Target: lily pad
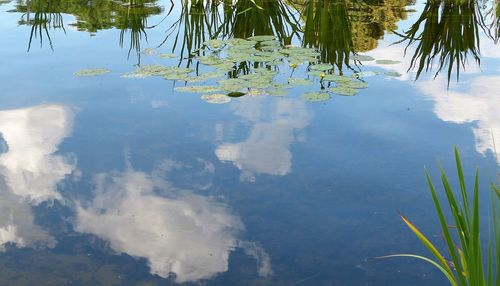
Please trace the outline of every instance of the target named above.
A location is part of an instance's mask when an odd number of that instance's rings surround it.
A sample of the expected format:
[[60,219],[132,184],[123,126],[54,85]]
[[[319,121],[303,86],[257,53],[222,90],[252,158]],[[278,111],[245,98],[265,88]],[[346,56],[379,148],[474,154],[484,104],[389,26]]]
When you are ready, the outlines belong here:
[[216,86],[185,86],[183,87],[179,87],[175,88],[175,91],[182,92],[203,93],[207,93],[220,91],[220,88]]
[[347,87],[340,85],[339,86],[331,88],[329,90],[334,93],[339,95],[348,96],[353,96],[357,94],[357,90],[353,88]]
[[352,60],[363,61],[371,61],[376,60],[372,57],[367,55],[356,54],[351,57]]
[[327,94],[329,93],[321,92],[310,92],[303,94],[301,97],[302,100],[310,102],[321,102],[326,101],[331,99],[331,95]]
[[333,65],[329,64],[318,64],[314,65],[312,65],[308,68],[311,70],[316,71],[325,71],[329,70],[333,68]]
[[165,59],[170,59],[177,58],[177,55],[173,53],[160,53],[159,52],[158,57]]
[[282,89],[268,89],[266,93],[271,96],[273,96],[282,97],[287,95],[287,91]]
[[226,43],[222,40],[214,39],[206,41],[204,43],[205,46],[210,47],[216,49],[217,49],[223,46]]
[[260,36],[256,36],[248,37],[247,40],[250,40],[259,42],[270,41],[276,39],[276,36],[272,35],[258,35]]
[[387,65],[398,64],[402,62],[394,60],[383,59],[381,60],[376,60],[376,63],[379,64]]
[[204,94],[206,95],[202,95],[201,98],[202,99],[209,103],[214,104],[222,104],[229,103],[231,100],[231,98],[224,94]]
[[347,82],[351,81],[353,80],[349,77],[341,75],[332,74],[328,74],[323,77],[323,80],[328,81],[330,81],[338,83]]
[[396,71],[386,71],[385,74],[387,76],[394,77],[398,77],[402,76],[402,74]]
[[246,95],[246,93],[235,91],[237,92],[231,92],[227,94],[228,97],[232,97],[234,98],[241,97],[245,95]]
[[368,87],[368,83],[356,80],[348,80],[350,81],[346,81],[338,83],[338,86],[341,87],[356,89],[363,89]]
[[94,69],[86,69],[80,70],[74,73],[75,76],[94,76],[106,74],[110,72],[110,70],[103,68],[98,68]]
[[288,81],[289,84],[292,85],[301,85],[305,86],[312,85],[313,83],[312,81],[308,79],[298,78],[290,78]]

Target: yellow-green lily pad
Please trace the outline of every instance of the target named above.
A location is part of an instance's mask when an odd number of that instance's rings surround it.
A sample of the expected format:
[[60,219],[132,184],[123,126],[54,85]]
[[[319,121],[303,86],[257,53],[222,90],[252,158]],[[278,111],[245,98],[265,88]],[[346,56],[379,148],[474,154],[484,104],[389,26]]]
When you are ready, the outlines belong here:
[[201,98],[202,99],[207,102],[213,104],[222,104],[229,103],[231,100],[231,98],[224,94],[204,94],[206,95],[202,95]]
[[376,63],[378,64],[389,65],[402,63],[400,61],[392,60],[384,59],[380,59],[382,60],[376,60]]
[[339,86],[331,88],[328,90],[336,94],[346,96],[352,96],[356,95],[358,91],[356,89],[340,85]]
[[327,94],[329,93],[321,92],[310,92],[303,94],[301,97],[302,100],[310,102],[321,102],[326,101],[331,99],[331,95]]
[[110,70],[103,68],[98,68],[94,69],[83,69],[78,71],[73,74],[76,76],[94,76],[106,74],[110,72]]

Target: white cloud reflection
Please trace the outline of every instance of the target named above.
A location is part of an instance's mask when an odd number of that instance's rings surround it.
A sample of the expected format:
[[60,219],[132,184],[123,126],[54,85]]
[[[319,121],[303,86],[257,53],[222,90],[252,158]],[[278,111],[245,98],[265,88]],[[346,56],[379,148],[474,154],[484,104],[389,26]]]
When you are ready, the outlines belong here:
[[274,104],[263,103],[264,98],[249,97],[233,105],[235,114],[247,120],[253,125],[249,137],[245,141],[238,143],[224,143],[218,146],[215,152],[216,156],[222,161],[230,161],[239,169],[243,172],[242,177],[245,179],[250,179],[257,173],[275,175],[285,175],[291,172],[292,164],[292,154],[290,150],[291,143],[296,139],[295,132],[305,128],[310,122],[311,116],[303,102],[297,100],[283,99],[277,99]]
[[489,151],[493,153],[497,159],[498,164],[500,165],[499,154],[500,149],[496,147],[500,139],[500,112],[498,112],[498,106],[500,106],[500,98],[498,93],[500,90],[500,76],[478,76],[467,82],[469,85],[467,90],[461,91],[454,90],[454,86],[450,86],[450,91],[446,89],[447,84],[444,79],[432,81],[423,82],[417,85],[419,90],[435,102],[434,112],[441,120],[460,124],[467,123],[474,123],[472,128],[475,138],[475,146],[477,151],[484,155]]
[[7,243],[11,243],[19,247],[53,247],[56,242],[48,233],[35,224],[31,206],[36,205],[48,200],[60,199],[60,195],[56,190],[57,183],[73,171],[74,166],[66,162],[64,157],[54,154],[62,140],[69,135],[72,123],[72,113],[70,109],[57,105],[42,105],[29,108],[0,111],[0,135],[3,147],[0,154],[0,250],[4,250]]
[[240,242],[235,236],[245,228],[239,218],[231,214],[226,206],[207,197],[187,192],[175,192],[169,183],[160,180],[161,179],[130,169],[122,173],[118,172],[96,176],[96,194],[90,205],[77,208],[76,230],[83,232],[94,234],[110,242],[111,248],[117,252],[126,253],[132,256],[146,258],[151,272],[165,278],[174,273],[176,283],[213,278],[219,273],[227,271],[230,252],[239,246],[258,261],[258,274],[265,276],[271,273],[269,256],[256,244]]

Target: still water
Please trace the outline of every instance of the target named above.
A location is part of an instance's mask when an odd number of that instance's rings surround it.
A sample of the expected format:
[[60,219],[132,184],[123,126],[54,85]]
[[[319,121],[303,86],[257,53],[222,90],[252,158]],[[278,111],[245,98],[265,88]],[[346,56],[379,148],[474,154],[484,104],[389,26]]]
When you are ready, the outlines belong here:
[[[439,272],[421,262],[408,259],[375,259],[393,253],[427,254],[397,215],[399,210],[439,243],[439,230],[423,175],[424,165],[435,175],[439,160],[447,171],[453,171],[452,146],[459,147],[468,174],[479,166],[483,185],[497,181],[500,132],[500,48],[500,11],[496,2],[450,5],[401,0],[371,1],[284,0],[192,1],[44,1],[0,1],[0,215],[0,285],[240,285],[447,285]],[[192,86],[216,86],[227,82],[222,92],[237,91],[247,93],[240,97],[199,98],[215,90],[187,93]],[[274,36],[247,44],[241,40],[256,35]],[[230,56],[244,57],[238,63],[226,65]],[[161,77],[140,74],[156,68]],[[291,48],[308,55],[291,54]],[[482,197],[490,197],[486,187]]]

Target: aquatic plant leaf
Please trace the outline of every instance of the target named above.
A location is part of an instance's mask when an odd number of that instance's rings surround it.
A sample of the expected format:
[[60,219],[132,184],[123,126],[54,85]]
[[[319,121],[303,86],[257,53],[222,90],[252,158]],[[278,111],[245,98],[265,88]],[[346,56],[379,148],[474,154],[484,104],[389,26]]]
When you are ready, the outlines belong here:
[[182,92],[202,93],[207,93],[220,91],[221,90],[220,87],[214,86],[182,86],[184,87],[179,87],[175,88],[175,91]]
[[78,71],[73,74],[76,76],[94,76],[106,74],[110,72],[110,70],[103,68],[98,68],[94,69],[83,69]]
[[159,52],[158,57],[165,59],[170,59],[177,58],[177,55],[173,53],[160,53]]
[[301,85],[305,86],[312,85],[313,83],[312,81],[308,79],[298,78],[290,78],[288,81],[289,84],[292,85]]
[[307,72],[307,74],[315,77],[322,78],[326,77],[326,74],[322,71],[311,71]]
[[393,60],[383,59],[381,60],[376,60],[377,65],[378,64],[389,65],[401,63],[400,61]]
[[281,46],[281,43],[279,41],[275,40],[271,40],[269,41],[264,41],[260,42],[260,45],[263,46]]
[[265,92],[270,96],[273,96],[282,97],[287,95],[287,91],[282,89],[278,89],[274,88],[275,89],[270,89]]
[[338,86],[341,87],[356,89],[363,89],[368,87],[368,83],[356,80],[351,80],[347,81],[340,82],[339,81]]
[[371,61],[376,60],[372,57],[367,55],[363,55],[357,54],[351,57],[352,60],[363,61]]
[[202,99],[207,102],[213,104],[222,104],[229,103],[231,100],[231,98],[224,94],[204,94],[206,95],[202,95],[201,98]]
[[152,55],[153,55],[157,52],[152,48],[147,48],[143,50],[142,53],[149,56]]
[[197,58],[200,63],[207,65],[218,65],[223,64],[226,62],[222,59],[211,55],[207,56],[202,56]]
[[394,77],[398,77],[402,76],[402,74],[396,71],[386,71],[384,74],[387,76]]
[[257,43],[257,41],[244,39],[240,38],[233,38],[228,40],[227,39],[227,43],[231,46],[255,46]]
[[276,36],[272,35],[258,35],[260,36],[256,36],[248,37],[247,40],[255,41],[260,42],[275,40],[276,38]]
[[302,95],[301,94],[301,99],[305,101],[312,102],[321,102],[326,101],[331,99],[331,95],[327,94],[329,93],[321,92],[309,92]]
[[234,98],[241,97],[245,95],[246,95],[246,93],[235,91],[237,92],[231,92],[227,94],[228,97],[232,97]]
[[216,49],[217,49],[223,46],[226,43],[222,40],[214,39],[206,41],[202,44],[204,44],[204,46],[210,47]]
[[338,83],[347,82],[351,81],[353,80],[349,77],[341,75],[332,74],[328,74],[323,77],[323,80],[328,81],[330,81]]
[[356,89],[340,85],[339,86],[331,88],[328,90],[336,94],[346,96],[352,96],[356,95],[358,91]]
[[333,68],[333,65],[329,64],[318,64],[314,65],[311,65],[309,68],[310,70],[315,71],[325,71],[329,70]]

